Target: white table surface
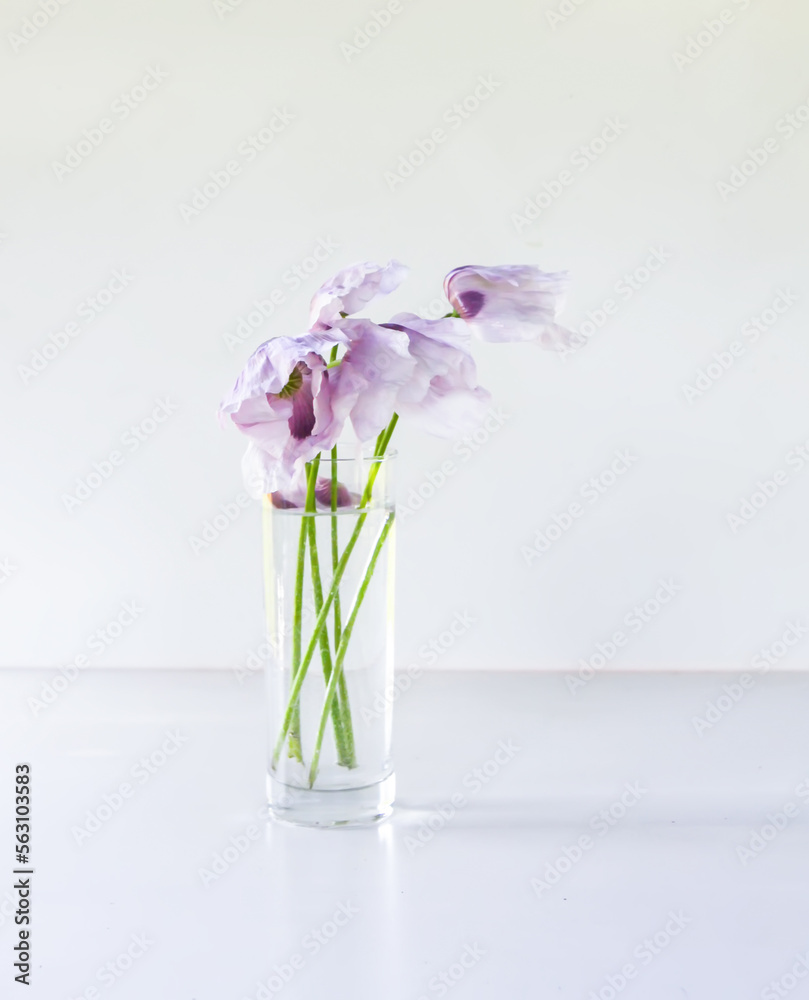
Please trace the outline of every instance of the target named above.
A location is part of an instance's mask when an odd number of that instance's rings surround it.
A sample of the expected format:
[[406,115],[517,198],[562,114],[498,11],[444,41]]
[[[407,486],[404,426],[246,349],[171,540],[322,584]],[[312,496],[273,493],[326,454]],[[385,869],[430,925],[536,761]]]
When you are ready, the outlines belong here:
[[[762,676],[714,727],[698,736],[691,720],[735,678],[724,675],[600,675],[574,697],[560,675],[432,673],[417,680],[395,707],[398,808],[392,820],[371,829],[311,830],[264,822],[263,679],[219,671],[86,671],[35,718],[27,704],[53,672],[0,671],[3,765],[0,916],[0,995],[53,1000],[237,1000],[355,998],[635,998],[706,1000],[809,996],[809,979],[798,959],[809,950],[809,787],[809,677],[797,673]],[[11,952],[15,928],[10,917],[12,773],[16,761],[31,762],[33,803],[32,987],[14,984]],[[133,792],[92,836],[76,838],[78,829],[124,781]],[[742,861],[737,848],[784,810],[794,815],[761,852]],[[589,846],[552,887],[531,884],[583,836]],[[482,787],[468,776],[491,760],[501,741],[520,748]],[[158,750],[171,732],[186,740],[152,775],[138,769],[138,760]],[[247,849],[214,879],[203,877],[233,839]],[[592,818],[619,801],[628,784],[634,804],[608,827]],[[445,822],[435,810],[460,793],[466,802]],[[274,967],[289,977],[279,992]]]

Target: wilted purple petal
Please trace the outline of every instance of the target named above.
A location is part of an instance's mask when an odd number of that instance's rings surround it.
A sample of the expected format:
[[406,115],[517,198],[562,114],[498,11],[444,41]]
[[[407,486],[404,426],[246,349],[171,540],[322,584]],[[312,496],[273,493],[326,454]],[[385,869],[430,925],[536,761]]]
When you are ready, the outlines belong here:
[[379,326],[366,319],[341,321],[341,330],[348,338],[349,346],[339,366],[329,373],[333,381],[333,408],[336,413],[348,413],[353,427],[360,441],[365,442],[377,436],[389,422],[394,412],[399,390],[413,377],[417,361],[410,355],[408,336],[404,333]]
[[289,509],[298,507],[295,503],[288,499],[286,499],[280,491],[275,491],[270,494],[272,506],[278,509]]
[[554,322],[563,306],[568,277],[566,272],[548,273],[530,265],[505,265],[497,267],[465,266],[454,270],[447,275],[444,285],[447,296],[455,309],[482,340],[498,342],[533,340],[550,349],[560,349],[569,345],[573,334]]
[[391,260],[385,266],[369,262],[360,262],[342,270],[320,288],[313,297],[310,309],[310,328],[314,331],[330,330],[341,318],[341,314],[353,315],[378,296],[388,294],[396,289],[404,279],[408,269],[397,261]]
[[477,384],[476,366],[469,350],[469,335],[464,323],[457,319],[426,320],[413,314],[398,314],[391,325],[408,336],[410,354],[417,364],[413,376],[401,389],[396,400],[396,411],[424,430],[442,437],[451,437],[475,429],[480,423],[491,400],[489,393]]
[[308,438],[312,433],[316,422],[311,379],[311,371],[305,366],[299,365],[299,369],[305,368],[300,388],[291,395],[292,408],[292,415],[289,421],[290,432],[295,439],[302,440]]
[[251,441],[243,466],[251,496],[272,493],[289,484],[298,467],[335,443],[344,426],[329,409],[329,374],[320,351],[327,352],[335,343],[346,344],[346,338],[339,330],[327,335],[316,333],[294,338],[277,338],[262,345],[254,352],[221,409]]
[[[308,482],[305,468],[300,464],[284,489],[270,493],[272,505],[278,509],[306,509],[308,493]],[[315,501],[317,510],[331,510],[332,482],[330,478],[318,477],[315,488]],[[338,482],[336,492],[336,508],[341,509],[358,506],[361,496],[352,492],[342,483]]]
[[[327,478],[318,478],[315,488],[315,496],[318,503],[327,508],[331,508],[332,504],[332,480]],[[336,508],[342,508],[356,506],[359,501],[359,497],[348,490],[344,484],[338,482],[336,492]]]
[[222,403],[220,411],[224,416],[235,412],[244,400],[269,394],[280,394],[289,381],[292,371],[300,361],[304,361],[310,352],[318,356],[328,353],[335,343],[345,343],[345,338],[336,330],[326,335],[320,332],[304,334],[296,337],[277,337],[264,342],[252,353],[231,392]]
[[485,301],[485,296],[482,292],[475,290],[467,290],[459,293],[456,297],[456,310],[463,319],[473,319],[480,311]]

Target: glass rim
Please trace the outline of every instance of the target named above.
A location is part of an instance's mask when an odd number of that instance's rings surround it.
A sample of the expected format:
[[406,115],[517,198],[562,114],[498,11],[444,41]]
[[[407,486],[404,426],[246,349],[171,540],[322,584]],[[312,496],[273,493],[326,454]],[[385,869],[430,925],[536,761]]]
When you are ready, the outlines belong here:
[[321,452],[321,469],[328,466],[331,461],[335,461],[338,463],[379,463],[394,459],[398,456],[398,450],[394,449],[381,456],[371,455],[340,455],[338,446],[338,455],[333,459],[329,451]]

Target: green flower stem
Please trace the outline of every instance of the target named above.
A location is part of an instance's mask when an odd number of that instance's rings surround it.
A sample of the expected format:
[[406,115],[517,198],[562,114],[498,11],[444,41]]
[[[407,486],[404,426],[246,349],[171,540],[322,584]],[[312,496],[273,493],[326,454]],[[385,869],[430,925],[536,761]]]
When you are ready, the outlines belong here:
[[[339,764],[350,768],[355,767],[353,732],[347,738],[341,705],[335,700],[332,704],[332,717]],[[309,546],[314,603],[316,613],[320,611],[323,603],[322,585],[320,573],[317,546],[316,517],[312,516],[304,516],[309,528]],[[324,677],[327,687],[332,673],[332,660],[327,626],[320,632],[320,646]],[[315,497],[314,492],[318,471],[319,455],[307,468],[308,484],[306,511],[315,511]]]
[[[336,516],[338,488],[338,475],[337,446],[331,450],[331,541],[332,571],[335,572],[339,559],[339,548],[338,521]],[[341,635],[341,608],[339,592],[334,598],[334,637],[335,647],[339,646]]]
[[[349,559],[354,549],[368,515],[367,511],[359,516],[345,549],[334,571],[330,588],[318,613],[308,645],[297,670],[293,670],[293,680],[290,691],[288,704],[281,730],[273,752],[272,767],[276,767],[288,735],[293,732],[293,725],[297,717],[298,705],[301,690],[322,629],[337,593]],[[374,461],[370,470],[367,483],[361,499],[360,508],[364,508],[372,495],[373,487],[378,473],[380,462],[398,420],[398,415],[394,414],[389,425],[380,437],[375,450]],[[345,638],[344,631],[339,644],[342,648]]]
[[323,739],[328,718],[335,695],[339,678],[343,674],[342,667],[356,618],[372,578],[377,562],[394,522],[394,516],[392,512],[387,518],[378,539],[353,606],[347,621],[336,656],[322,711],[309,774],[309,787],[313,786],[316,779]]
[[[306,521],[302,521],[298,545],[295,588],[292,646],[292,664],[291,669],[293,682],[300,669],[302,641],[303,596],[305,568],[305,556],[307,537]],[[300,708],[296,705],[291,721],[289,736],[289,756],[303,764],[300,730]]]
[[[338,522],[336,517],[338,490],[338,474],[337,445],[331,449],[331,536],[332,574],[336,569],[339,559],[339,537]],[[344,729],[347,739],[347,749],[351,760],[355,761],[355,752],[352,720],[347,685],[344,674],[341,674],[338,692],[338,701],[343,720]],[[342,629],[341,597],[338,589],[333,601],[334,616],[334,639],[335,651],[339,646]],[[331,351],[329,368],[339,365],[338,355],[339,347],[335,344]]]
[[374,458],[365,489],[362,496],[360,506],[365,507],[370,500],[372,494],[373,488],[380,464],[380,459],[384,456],[393,433],[399,418],[398,414],[394,413],[389,424],[379,436],[376,443]]
[[[335,444],[331,451],[331,487],[330,504],[332,513],[331,524],[331,538],[332,572],[336,570],[339,559],[339,547],[338,522],[336,517],[338,489],[338,471],[337,448]],[[341,635],[341,615],[340,596],[339,592],[335,595],[334,604],[334,636],[335,648],[339,647]],[[334,344],[330,357],[330,364],[337,364],[338,345]]]
[[363,525],[368,516],[365,512],[358,519],[352,534],[335,571],[329,592],[325,597],[313,627],[313,631],[297,672],[293,674],[293,681],[290,692],[288,705],[283,724],[274,751],[272,764],[276,766],[288,734],[291,734],[302,686],[322,630],[343,576],[349,559],[357,541]]
[[358,766],[356,755],[352,718],[347,684],[344,671],[341,670],[338,679],[338,688],[339,708],[342,721],[345,743],[345,749],[348,768],[354,768]]
[[[338,491],[338,472],[337,449],[336,444],[331,451],[331,539],[332,573],[334,573],[339,562],[339,541],[338,520],[336,515]],[[356,766],[355,749],[351,711],[345,674],[341,672],[338,684],[338,703],[346,739],[346,748],[350,762],[349,766]],[[335,650],[339,647],[342,631],[341,597],[339,591],[335,595],[333,604],[334,622],[334,642]],[[336,355],[336,345],[331,354]]]

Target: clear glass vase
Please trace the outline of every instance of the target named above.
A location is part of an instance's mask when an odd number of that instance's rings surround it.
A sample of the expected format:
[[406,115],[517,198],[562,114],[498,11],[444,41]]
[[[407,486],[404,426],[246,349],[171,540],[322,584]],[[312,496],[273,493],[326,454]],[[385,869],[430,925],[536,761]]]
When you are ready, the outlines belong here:
[[395,793],[391,754],[391,699],[387,696],[393,681],[394,546],[393,456],[348,458],[326,454],[308,467],[306,499],[273,494],[264,498],[264,537],[266,604],[269,639],[273,654],[267,669],[269,726],[268,791],[274,817],[303,825],[326,826],[373,823],[390,814]]

